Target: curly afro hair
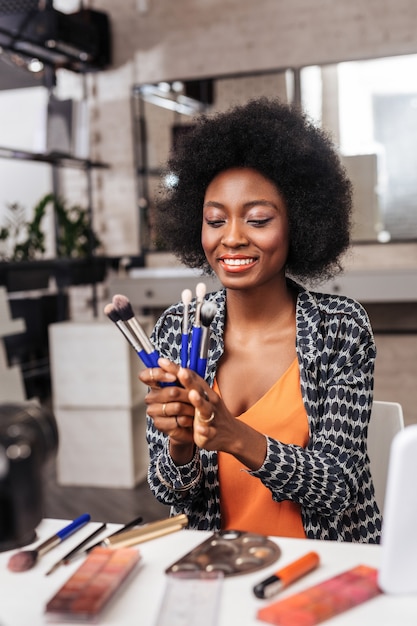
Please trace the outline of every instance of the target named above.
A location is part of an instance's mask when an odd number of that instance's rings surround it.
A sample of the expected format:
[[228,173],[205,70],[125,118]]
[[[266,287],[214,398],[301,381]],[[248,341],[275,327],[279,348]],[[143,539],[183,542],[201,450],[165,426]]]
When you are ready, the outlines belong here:
[[352,202],[351,184],[341,164],[332,142],[327,134],[318,128],[297,108],[263,97],[214,115],[203,115],[198,118],[192,131],[184,135],[180,144],[167,162],[167,173],[174,184],[162,186],[156,204],[156,231],[161,240],[185,265],[211,272],[201,244],[202,210],[206,188],[215,176],[225,170],[237,167],[253,168],[275,184],[285,200],[289,223],[289,251],[286,270],[292,277],[312,282],[329,278],[341,270],[339,259],[349,245]]

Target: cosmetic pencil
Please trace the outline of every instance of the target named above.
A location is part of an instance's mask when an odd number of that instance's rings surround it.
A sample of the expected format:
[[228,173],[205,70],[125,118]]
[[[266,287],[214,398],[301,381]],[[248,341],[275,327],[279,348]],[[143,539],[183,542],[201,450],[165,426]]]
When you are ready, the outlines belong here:
[[207,301],[202,304],[200,317],[201,317],[202,330],[199,354],[197,365],[197,373],[203,378],[205,378],[207,359],[210,335],[210,326],[213,320],[217,310],[217,305],[213,302]]
[[200,318],[202,306],[206,292],[206,284],[201,282],[196,285],[196,309],[195,318],[192,329],[190,356],[190,361],[189,365],[190,369],[197,371],[198,358],[199,354],[202,330],[201,327],[201,320]]
[[42,543],[36,548],[32,550],[23,550],[13,555],[8,562],[8,569],[15,572],[21,572],[31,569],[37,562],[39,558],[61,543],[63,541],[90,521],[90,514],[83,514]]
[[189,320],[189,305],[191,301],[192,297],[192,293],[190,289],[184,289],[182,292],[182,300],[184,309],[183,313],[182,330],[181,355],[181,367],[188,367],[188,342]]
[[274,573],[273,575],[254,586],[253,591],[256,597],[264,599],[270,598],[293,582],[315,569],[319,564],[319,555],[315,552],[309,552],[300,558]]
[[171,533],[181,530],[188,524],[188,518],[184,513],[179,515],[152,522],[138,528],[119,533],[118,535],[109,537],[103,541],[102,545],[113,549],[130,547],[165,535]]
[[45,575],[49,575],[53,573],[56,569],[62,565],[70,563],[71,558],[78,554],[86,545],[104,529],[105,529],[107,525],[106,523],[102,523],[98,528],[91,533],[81,542],[78,545],[59,560],[47,571]]
[[159,355],[153,346],[149,338],[143,328],[135,317],[133,309],[127,297],[118,293],[112,299],[113,306],[124,324],[136,338],[141,346],[146,355],[142,355],[141,354],[142,361],[144,356],[147,363],[144,363],[149,367],[158,367],[158,361]]
[[115,536],[127,530],[129,530],[141,524],[143,520],[142,515],[130,521],[114,532],[107,537],[89,546],[82,552],[77,552],[76,554],[69,556],[67,555],[66,563],[68,563],[78,556],[85,555],[92,551],[96,547],[105,545],[105,540]]

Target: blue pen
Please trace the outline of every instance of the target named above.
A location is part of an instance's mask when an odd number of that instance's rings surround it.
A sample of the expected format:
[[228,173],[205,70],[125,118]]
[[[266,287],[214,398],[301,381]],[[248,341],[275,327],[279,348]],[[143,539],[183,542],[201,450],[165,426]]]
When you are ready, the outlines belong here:
[[13,555],[8,562],[8,567],[11,571],[18,572],[25,571],[33,567],[39,558],[66,539],[89,522],[91,518],[89,514],[86,513],[78,517],[72,522],[57,532],[33,550],[24,550]]

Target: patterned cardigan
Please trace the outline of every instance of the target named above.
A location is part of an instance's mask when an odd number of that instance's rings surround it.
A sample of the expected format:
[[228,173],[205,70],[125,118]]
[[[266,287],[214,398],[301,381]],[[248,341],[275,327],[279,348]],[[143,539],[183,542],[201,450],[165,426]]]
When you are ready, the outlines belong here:
[[[309,439],[306,449],[267,437],[267,454],[262,467],[249,473],[263,482],[275,501],[292,500],[300,505],[307,538],[315,539],[380,543],[381,517],[375,500],[366,442],[373,395],[373,371],[376,351],[367,314],[359,303],[345,297],[310,292],[292,282],[298,291],[296,310],[296,344],[300,373],[301,389],[309,424]],[[171,514],[185,513],[189,516],[189,528],[216,531],[221,529],[217,452],[197,449],[194,458],[186,465],[176,467],[169,454],[168,437],[156,430],[148,416],[147,431],[150,459],[148,478],[150,489],[158,500],[171,506]],[[159,319],[153,332],[152,339],[159,353],[175,362],[180,363],[181,327],[183,307],[180,303],[170,307]],[[212,386],[216,371],[216,366],[222,354],[226,299],[225,290],[208,294],[207,298],[216,302],[218,308],[211,330],[206,379]],[[194,318],[195,302],[190,307],[190,325]]]

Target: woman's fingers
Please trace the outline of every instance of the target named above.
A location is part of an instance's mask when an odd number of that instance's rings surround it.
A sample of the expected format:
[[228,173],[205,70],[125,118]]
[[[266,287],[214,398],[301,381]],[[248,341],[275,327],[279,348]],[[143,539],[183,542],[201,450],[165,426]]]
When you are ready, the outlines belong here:
[[155,367],[151,368],[147,368],[140,372],[139,379],[149,387],[152,389],[160,387],[160,383],[172,383],[177,380],[176,376],[174,372],[167,371],[159,367]]

